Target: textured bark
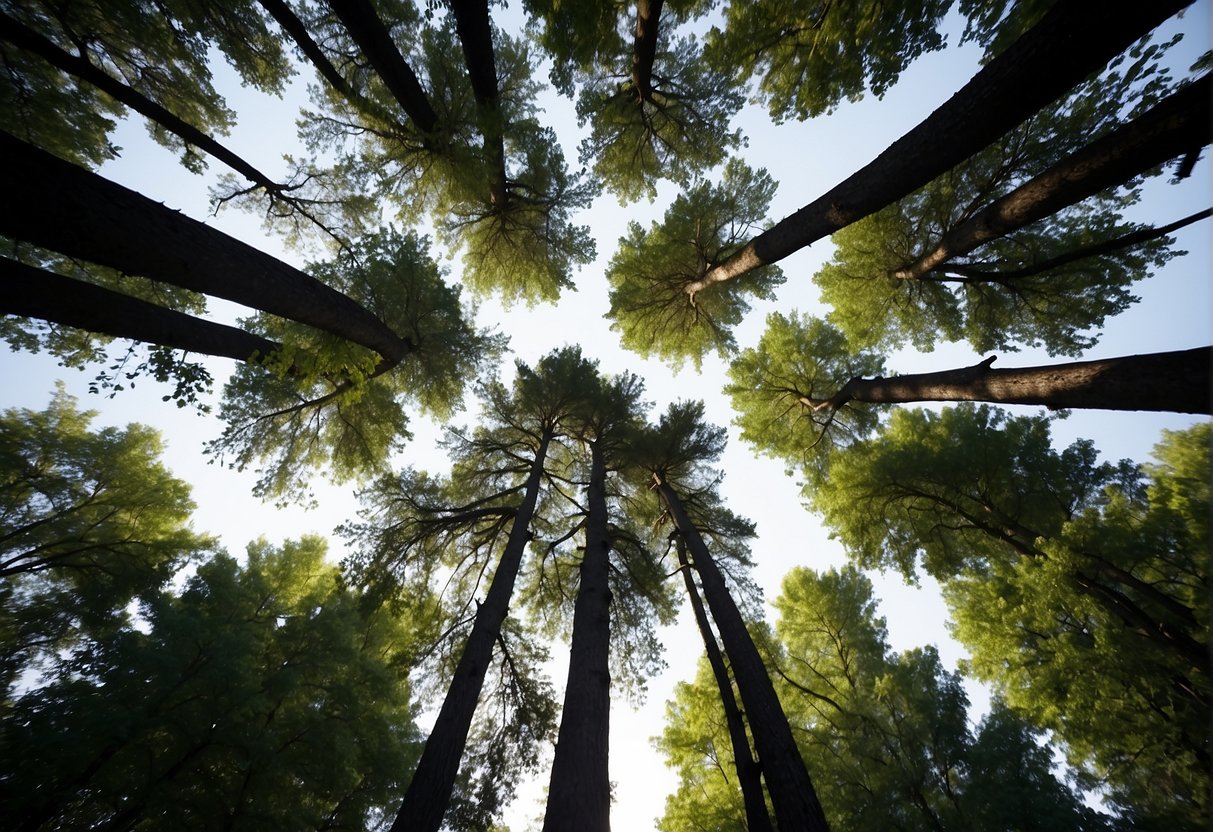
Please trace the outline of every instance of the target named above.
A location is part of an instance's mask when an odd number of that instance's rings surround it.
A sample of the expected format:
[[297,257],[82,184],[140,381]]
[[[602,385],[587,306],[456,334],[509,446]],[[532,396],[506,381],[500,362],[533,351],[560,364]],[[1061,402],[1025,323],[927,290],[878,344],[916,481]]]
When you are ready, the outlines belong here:
[[1082,260],[1101,256],[1137,246],[1166,236],[1196,222],[1213,216],[1213,209],[1205,209],[1163,226],[1148,227],[1097,243],[1072,250],[1061,255],[1020,268],[997,271],[993,271],[969,265],[948,263],[936,270],[937,274],[924,275],[921,279],[942,282],[957,282],[962,283],[993,282],[1002,283],[1033,276]]
[[393,42],[390,32],[378,15],[370,0],[329,0],[330,6],[406,114],[422,134],[433,134],[438,126],[438,117],[417,77]]
[[1126,181],[1210,141],[1213,134],[1213,82],[1208,74],[1168,97],[1136,119],[1121,126],[1054,165],[1046,171],[992,203],[944,235],[935,249],[890,275],[899,279],[917,279],[945,264],[949,259],[967,254],[978,247]]
[[449,802],[480,693],[505,618],[525,549],[531,537],[529,526],[537,503],[547,451],[553,435],[550,430],[542,434],[507,542],[483,603],[479,605],[473,625],[433,728],[430,733],[400,809],[391,827],[391,832],[437,832]]
[[610,630],[609,541],[605,492],[605,463],[599,441],[591,442],[591,473],[587,493],[588,513],[578,593],[575,603],[569,666],[562,714],[551,774],[543,832],[607,832],[610,828],[610,785],[608,767],[609,712],[610,696],[609,649]]
[[66,277],[0,257],[0,313],[35,318],[116,338],[126,338],[190,352],[245,361],[255,357],[264,357],[278,350],[279,344],[241,329],[209,321],[179,312],[90,283]]
[[286,189],[209,135],[178,117],[161,105],[123,83],[92,63],[84,56],[73,55],[61,49],[53,42],[13,18],[0,13],[0,37],[42,58],[55,67],[96,87],[123,104],[222,162],[262,188],[277,193]]
[[654,473],[654,482],[677,530],[685,539],[701,581],[706,601],[719,630],[747,716],[779,829],[825,832],[828,826],[786,717],[765,667],[723,579],[702,538],[686,513],[676,493],[660,474]]
[[508,201],[507,179],[505,165],[503,116],[500,109],[498,81],[487,0],[451,0],[450,5],[456,21],[456,28],[477,105],[484,152],[490,178],[489,185],[490,203],[497,209],[503,209]]
[[1022,368],[993,369],[994,355],[969,368],[882,378],[852,378],[830,399],[801,398],[801,404],[814,410],[836,410],[851,401],[882,404],[898,404],[928,401],[981,401],[1008,404],[1043,405],[1055,410],[1068,408],[1155,411],[1207,414],[1213,412],[1211,401],[1211,346],[1187,350]]
[[290,265],[150,199],[1,132],[0,149],[6,187],[5,199],[0,200],[0,234],[114,269],[229,300],[323,330],[374,350],[389,364],[397,364],[414,348],[360,304]]
[[633,50],[632,81],[637,93],[642,101],[650,101],[652,96],[652,75],[659,36],[659,23],[664,0],[636,0],[636,24]]
[[1130,0],[1059,0],[1033,28],[979,71],[960,91],[871,162],[831,190],[754,238],[735,254],[712,268],[699,280],[686,285],[685,290],[691,296],[710,285],[738,277],[758,266],[772,263],[912,193],[981,150],[1097,70],[1147,32],[1187,6],[1193,0],[1160,0],[1148,4]]
[[763,793],[760,766],[752,755],[743,716],[738,705],[726,665],[694,581],[686,555],[686,543],[680,536],[677,542],[678,558],[691,607],[705,646],[705,651],[721,698],[745,810],[747,832],[771,832],[772,828]]

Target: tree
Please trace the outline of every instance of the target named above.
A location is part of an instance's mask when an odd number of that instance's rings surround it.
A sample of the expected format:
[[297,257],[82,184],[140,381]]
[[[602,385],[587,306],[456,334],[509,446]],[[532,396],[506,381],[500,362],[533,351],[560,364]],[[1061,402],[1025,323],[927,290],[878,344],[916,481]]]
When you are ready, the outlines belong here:
[[[1039,734],[998,700],[974,732],[966,721],[968,703],[958,675],[944,670],[933,647],[917,648],[896,654],[890,650],[869,580],[852,566],[819,574],[800,567],[785,577],[776,632],[768,637],[771,660],[780,666],[780,690],[806,762],[821,772],[817,786],[834,829],[954,830],[977,828],[1105,829],[1107,818],[1082,805],[1078,795],[1052,774],[1051,743],[1037,744]],[[725,819],[738,800],[737,789],[723,774],[730,758],[719,721],[710,719],[712,686],[702,667],[696,681],[678,687],[660,743],[681,778],[679,793],[669,800],[661,826],[664,830],[741,828]],[[1008,799],[1008,795],[1031,795],[1027,800]]]
[[188,485],[172,476],[159,460],[162,439],[152,429],[136,424],[90,430],[95,412],[78,410],[74,399],[59,389],[44,411],[9,409],[0,416],[0,574],[4,579],[0,628],[4,635],[0,677],[7,695],[23,673],[36,677],[46,663],[54,663],[57,652],[69,650],[91,635],[104,634],[129,624],[128,604],[160,586],[181,566],[214,548],[213,540],[190,529],[189,518],[193,508]]
[[[1208,425],[1167,438],[1148,486],[1135,465],[1098,463],[1092,443],[1080,441],[1059,452],[1050,448],[1047,419],[1005,416],[984,407],[959,406],[937,414],[898,409],[880,436],[837,452],[811,499],[860,565],[897,568],[910,579],[921,570],[941,580],[962,642],[971,650],[973,672],[987,680],[1037,727],[1053,731],[1065,745],[1070,763],[1110,790],[1114,802],[1143,824],[1173,824],[1178,828],[1198,828],[1207,802],[1207,717],[1210,701],[1207,606],[1202,598],[1207,572],[1204,470]],[[869,522],[878,509],[882,523]]]
[[919,188],[982,149],[1070,89],[1089,73],[1096,71],[1133,42],[1187,4],[1178,1],[1166,6],[1152,6],[1149,13],[1128,3],[1122,13],[1108,14],[1109,9],[1077,2],[1056,5],[1027,33],[986,65],[966,86],[935,112],[870,163],[825,194],[747,242],[727,258],[700,272],[699,278],[684,283],[683,290],[692,301],[707,288],[731,281],[761,266],[772,264],[793,252],[876,211]]
[[59,671],[46,684],[21,693],[6,716],[0,755],[6,762],[3,782],[8,816],[16,829],[91,828],[207,829],[219,827],[363,829],[380,815],[397,792],[417,749],[414,707],[396,666],[409,660],[400,622],[364,604],[339,582],[336,568],[324,562],[324,542],[316,537],[276,546],[252,543],[245,566],[222,554],[202,564],[179,595],[161,589],[147,595],[142,610],[143,627],[117,626],[87,647],[59,660]]
[[703,482],[705,465],[723,451],[723,431],[702,423],[702,404],[673,405],[656,428],[653,438],[637,455],[637,464],[650,473],[652,482],[675,530],[685,539],[726,652],[732,664],[735,679],[750,724],[758,756],[769,791],[777,823],[782,828],[826,830],[826,821],[803,762],[800,758],[786,718],[765,667],[721,573],[675,489],[675,482],[686,492]]

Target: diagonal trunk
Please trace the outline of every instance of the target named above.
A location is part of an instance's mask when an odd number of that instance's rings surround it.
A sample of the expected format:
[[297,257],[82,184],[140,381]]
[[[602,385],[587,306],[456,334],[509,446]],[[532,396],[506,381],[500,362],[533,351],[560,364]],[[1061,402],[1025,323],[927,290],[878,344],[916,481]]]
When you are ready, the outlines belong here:
[[677,530],[685,539],[701,581],[706,601],[719,630],[749,722],[779,829],[809,832],[826,832],[828,825],[786,717],[765,667],[723,579],[702,538],[686,513],[675,491],[661,475],[654,473],[654,482]]
[[281,345],[241,329],[209,321],[179,312],[90,283],[66,277],[0,257],[0,314],[31,317],[116,338],[126,338],[190,352],[245,361],[270,355],[280,349]]
[[360,304],[290,265],[150,199],[0,131],[0,157],[3,161],[6,194],[0,201],[0,234],[66,255],[169,284],[229,300],[324,330],[373,350],[394,365],[414,350],[412,344],[399,336]]
[[417,77],[393,42],[390,32],[369,0],[329,0],[329,4],[374,69],[408,117],[422,134],[433,134],[438,127],[438,117]]
[[660,18],[664,0],[636,0],[636,22],[632,64],[632,82],[641,101],[650,101],[652,96],[652,75],[656,54],[660,28]]
[[945,371],[871,379],[851,378],[835,395],[827,399],[802,398],[799,403],[815,411],[836,410],[852,401],[882,404],[897,404],[930,401],[983,401],[1004,404],[1044,405],[1052,409],[1070,408],[1154,411],[1213,414],[1210,384],[1213,377],[1213,347],[1187,350],[1022,368],[992,369],[994,355],[971,367]]
[[1126,181],[1210,141],[1213,81],[1208,74],[1168,97],[1141,116],[1075,152],[1036,177],[992,203],[944,235],[934,250],[891,274],[892,278],[917,280],[955,257],[962,256],[987,243]]
[[435,832],[439,829],[451,795],[476,707],[497,639],[506,616],[523,555],[531,536],[529,526],[537,504],[547,450],[553,434],[549,428],[541,437],[507,543],[483,603],[478,608],[474,622],[445,698],[390,832]]
[[1145,34],[1188,5],[1193,0],[1161,0],[1147,4],[1132,0],[1059,0],[1033,28],[979,71],[960,91],[861,170],[809,204],[752,239],[742,249],[683,288],[691,296],[713,284],[734,279],[755,268],[778,261],[796,251],[912,193],[981,150],[1075,86]]
[[504,145],[504,118],[500,108],[498,81],[487,0],[451,0],[450,6],[455,17],[456,27],[477,105],[485,158],[489,173],[489,195],[492,206],[499,210],[505,208],[508,198]]
[[569,666],[562,715],[552,768],[543,832],[610,832],[610,784],[608,771],[610,683],[609,654],[611,592],[608,583],[610,546],[605,489],[605,463],[599,441],[591,442],[591,473],[587,493],[588,513],[585,537],[585,551],[580,570],[579,588],[575,604]]
[[1093,258],[1132,248],[1166,236],[1196,222],[1213,216],[1213,209],[1205,209],[1163,226],[1147,227],[1087,246],[1083,246],[1060,255],[1021,268],[998,271],[993,271],[965,264],[947,264],[940,275],[924,275],[922,279],[940,282],[973,283],[1005,283],[1041,274],[1081,260]]
[[686,542],[680,536],[677,541],[678,558],[689,600],[704,643],[708,660],[721,697],[745,810],[747,832],[772,832],[771,822],[763,795],[760,766],[752,755],[743,717],[738,705],[723,657],[692,576],[686,555]]

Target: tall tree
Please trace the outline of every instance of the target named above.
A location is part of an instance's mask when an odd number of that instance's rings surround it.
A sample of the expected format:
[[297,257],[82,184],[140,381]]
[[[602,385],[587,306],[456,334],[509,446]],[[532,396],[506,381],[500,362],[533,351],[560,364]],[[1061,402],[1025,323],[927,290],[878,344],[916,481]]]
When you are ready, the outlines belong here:
[[325,545],[316,537],[273,547],[263,541],[251,545],[244,566],[223,554],[201,564],[178,595],[161,589],[145,596],[141,626],[116,627],[87,648],[60,659],[58,672],[44,685],[24,690],[5,715],[0,748],[6,814],[13,829],[95,828],[100,829],[311,828],[362,829],[389,805],[416,753],[417,738],[409,689],[392,665],[408,660],[401,622],[365,605],[339,581],[336,567],[324,562]]
[[[1048,422],[1041,418],[1009,418],[983,407],[960,406],[937,414],[898,409],[880,436],[835,453],[828,476],[816,484],[811,500],[861,565],[895,567],[909,577],[921,570],[941,580],[962,640],[973,654],[972,667],[1039,727],[1057,732],[1072,764],[1109,789],[1117,806],[1143,823],[1172,823],[1177,828],[1198,828],[1207,805],[1208,737],[1205,728],[1211,700],[1207,608],[1203,598],[1207,569],[1207,425],[1167,437],[1148,485],[1136,465],[1098,463],[1092,443],[1079,441],[1059,452],[1050,448]],[[882,523],[869,522],[877,510]]]
[[828,826],[806,769],[798,752],[790,728],[766,668],[721,573],[675,488],[676,484],[684,491],[702,484],[705,465],[720,455],[724,441],[723,431],[702,423],[702,403],[673,405],[655,429],[655,435],[640,453],[637,463],[651,474],[652,482],[674,528],[686,541],[708,605],[733,668],[734,677],[747,715],[778,825],[782,828],[825,830]]

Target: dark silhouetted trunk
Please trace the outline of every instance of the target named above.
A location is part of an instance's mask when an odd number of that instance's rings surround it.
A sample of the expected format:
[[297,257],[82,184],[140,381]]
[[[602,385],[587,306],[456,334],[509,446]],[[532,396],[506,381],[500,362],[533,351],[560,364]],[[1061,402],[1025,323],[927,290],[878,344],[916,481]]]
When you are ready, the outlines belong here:
[[1128,180],[1210,141],[1213,104],[1213,81],[1206,75],[1163,100],[1144,114],[1077,151],[945,233],[936,248],[905,267],[890,273],[897,279],[916,279],[940,267],[951,258],[962,256],[987,243]]
[[1190,4],[1193,0],[1161,0],[1149,4],[1131,0],[1059,0],[1036,25],[976,74],[960,91],[871,162],[836,187],[762,233],[729,258],[710,268],[704,277],[684,287],[690,297],[712,284],[737,278],[754,268],[778,261],[796,251],[907,196],[980,151],[1045,106],[1056,100],[1158,25]]
[[816,411],[837,409],[852,401],[885,404],[896,404],[929,401],[981,401],[1008,404],[1043,405],[1055,410],[1068,408],[1213,413],[1211,398],[1212,347],[1205,347],[1188,350],[1022,368],[992,369],[993,356],[969,368],[873,379],[852,378],[830,399],[801,398],[799,403]]
[[1102,256],[1138,246],[1166,236],[1196,222],[1213,216],[1213,209],[1204,209],[1167,225],[1144,228],[1087,246],[1077,248],[1060,255],[1019,268],[995,271],[965,264],[946,263],[931,274],[925,275],[919,279],[936,282],[977,283],[983,282],[1005,283],[1041,274],[1083,260]]
[[591,471],[587,494],[588,512],[585,535],[585,551],[580,570],[579,588],[575,604],[569,666],[562,715],[552,768],[543,832],[607,832],[610,828],[610,789],[608,755],[610,688],[609,655],[611,593],[608,585],[610,545],[605,490],[606,470],[600,441],[591,442]]
[[394,365],[414,348],[361,305],[296,268],[148,198],[1,132],[0,148],[6,191],[0,202],[0,234],[121,271],[225,299],[321,329],[371,349]]
[[417,129],[424,134],[433,134],[438,127],[438,117],[417,77],[396,46],[387,27],[379,16],[370,0],[329,0],[329,4],[375,71]]
[[828,826],[785,714],[757,649],[718,569],[698,531],[686,513],[678,496],[661,475],[654,473],[654,482],[677,530],[686,541],[696,570],[700,576],[706,601],[718,628],[749,723],[779,829],[809,832],[826,832]]
[[552,435],[550,428],[541,437],[507,542],[483,603],[478,608],[473,626],[461,655],[449,688],[401,806],[390,832],[437,832],[449,802],[478,700],[508,608],[524,552],[531,537],[529,526],[537,503],[547,451]]
[[90,283],[66,277],[0,257],[0,313],[35,318],[112,337],[130,339],[200,354],[244,360],[263,358],[280,349],[279,344],[238,328],[209,321],[179,312]]
[[761,771],[758,762],[753,758],[743,716],[738,706],[726,665],[694,581],[686,555],[686,541],[679,536],[677,543],[678,557],[692,611],[704,642],[706,654],[719,691],[727,725],[746,816],[747,832],[771,832],[772,828],[762,788]]
[[658,43],[663,0],[636,0],[636,25],[633,49],[632,82],[641,101],[650,101],[652,94],[652,75]]
[[504,148],[504,125],[499,103],[498,81],[487,0],[451,0],[450,5],[456,21],[456,27],[477,105],[486,164],[489,172],[489,194],[491,203],[495,209],[503,209],[508,201],[508,195]]

